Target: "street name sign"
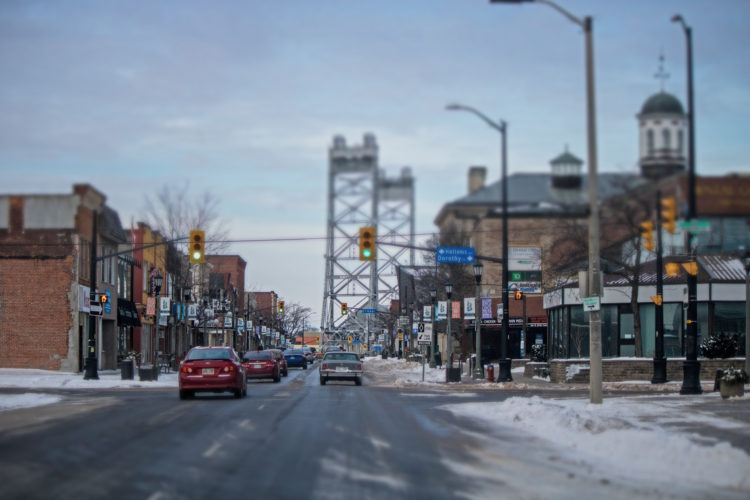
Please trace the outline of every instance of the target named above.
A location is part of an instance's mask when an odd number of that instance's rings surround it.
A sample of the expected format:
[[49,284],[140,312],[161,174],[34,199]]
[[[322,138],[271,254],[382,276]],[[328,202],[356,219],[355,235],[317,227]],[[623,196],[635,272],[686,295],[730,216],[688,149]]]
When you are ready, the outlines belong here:
[[475,248],[471,247],[448,247],[438,246],[436,249],[436,263],[461,264],[470,264],[475,262]]
[[361,310],[363,314],[376,314],[376,309],[363,309]]
[[679,227],[683,229],[693,233],[702,232],[710,232],[710,221],[705,221],[694,219],[687,221],[681,221],[678,223]]

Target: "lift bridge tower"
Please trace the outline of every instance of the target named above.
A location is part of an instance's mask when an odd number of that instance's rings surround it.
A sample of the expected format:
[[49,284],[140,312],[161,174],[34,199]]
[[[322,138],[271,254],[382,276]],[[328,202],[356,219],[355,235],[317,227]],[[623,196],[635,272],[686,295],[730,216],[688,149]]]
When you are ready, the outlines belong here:
[[[378,166],[378,148],[374,134],[367,133],[362,145],[347,146],[343,136],[335,136],[329,152],[326,266],[321,328],[330,340],[341,342],[349,335],[358,336],[370,330],[375,315],[363,314],[362,309],[389,310],[391,300],[398,300],[397,271],[399,265],[414,265],[414,243],[414,182],[409,168],[403,168],[399,178],[389,179]],[[372,226],[376,228],[376,261],[360,261],[358,257],[359,227]],[[348,314],[342,316],[342,304],[347,304]]]

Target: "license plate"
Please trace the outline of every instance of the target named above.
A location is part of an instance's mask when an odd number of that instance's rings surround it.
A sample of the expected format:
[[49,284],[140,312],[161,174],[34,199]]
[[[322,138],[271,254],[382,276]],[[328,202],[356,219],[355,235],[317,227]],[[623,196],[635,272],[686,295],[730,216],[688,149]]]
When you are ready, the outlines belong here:
[[336,367],[336,371],[339,372],[345,372],[349,371],[347,367],[346,367],[338,366],[340,367]]
[[203,368],[202,370],[202,374],[205,375],[213,375],[214,373],[214,369],[212,368]]
[[263,365],[261,364],[254,364],[253,367],[254,369],[258,369],[262,368]]

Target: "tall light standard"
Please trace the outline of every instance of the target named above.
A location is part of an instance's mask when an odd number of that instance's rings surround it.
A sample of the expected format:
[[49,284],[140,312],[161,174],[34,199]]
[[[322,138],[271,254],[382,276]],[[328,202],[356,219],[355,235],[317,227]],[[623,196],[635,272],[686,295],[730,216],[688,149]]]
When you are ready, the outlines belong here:
[[501,150],[502,214],[502,260],[503,264],[502,277],[502,294],[503,312],[500,345],[500,355],[498,371],[498,382],[512,381],[511,370],[511,361],[507,356],[507,344],[509,325],[509,309],[508,286],[509,279],[508,258],[508,220],[507,167],[507,123],[501,119],[497,124],[485,115],[474,108],[458,104],[449,104],[445,109],[452,110],[458,110],[470,112],[478,117],[501,134]]
[[476,262],[473,266],[474,275],[476,283],[476,289],[475,322],[476,364],[475,362],[474,378],[481,380],[484,374],[483,369],[481,355],[481,319],[480,315],[481,293],[480,285],[483,272],[483,264],[480,262]]
[[152,273],[152,283],[155,300],[155,322],[153,356],[153,366],[155,371],[158,370],[157,365],[157,353],[159,338],[159,330],[160,310],[159,295],[164,281],[159,268],[155,268]]
[[745,321],[745,369],[746,373],[750,373],[750,250],[746,250],[744,257],[744,262],[746,274],[746,286],[745,290],[746,296]]
[[436,323],[435,306],[437,294],[437,290],[433,287],[430,291],[431,306],[432,310],[431,312],[431,316],[433,323],[433,327],[431,337],[431,344],[430,357],[429,364],[431,368],[435,368],[437,364],[435,350],[436,352]]
[[[595,110],[594,69],[593,40],[593,21],[590,16],[580,19],[556,4],[548,0],[490,0],[490,3],[516,3],[535,2],[545,4],[555,9],[584,30],[585,36],[587,120],[589,209],[588,260],[588,288],[590,296],[599,297],[601,293],[600,286],[600,267],[599,216],[597,186],[597,156]],[[590,337],[590,403],[602,404],[602,355],[601,332],[601,314],[599,310],[589,312]]]
[[[686,358],[683,364],[683,382],[680,392],[682,394],[698,394],[702,393],[700,382],[700,363],[697,359],[697,275],[687,272],[688,300],[686,342]],[[686,37],[687,49],[687,84],[688,118],[688,220],[694,220],[696,215],[695,194],[695,153],[694,120],[692,58],[692,32],[691,27],[687,26],[681,15],[674,15],[670,21],[679,23],[682,27]],[[693,248],[693,235],[689,230],[686,234],[686,249],[692,262],[695,262],[695,248]]]
[[452,313],[451,308],[451,301],[453,285],[449,280],[445,284],[445,291],[447,299],[446,337],[446,360],[448,368],[452,368],[453,348],[452,344],[451,323],[451,317]]

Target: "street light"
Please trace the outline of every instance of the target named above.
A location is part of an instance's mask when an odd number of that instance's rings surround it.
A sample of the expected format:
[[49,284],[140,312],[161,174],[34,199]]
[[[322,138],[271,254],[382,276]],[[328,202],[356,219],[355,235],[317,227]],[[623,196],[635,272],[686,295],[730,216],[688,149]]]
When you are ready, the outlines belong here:
[[453,352],[451,328],[451,318],[452,314],[451,307],[451,301],[453,285],[450,281],[447,281],[444,286],[447,299],[447,307],[446,342],[446,354],[447,358],[448,368],[452,368]]
[[436,361],[436,356],[435,352],[436,348],[436,322],[435,307],[437,292],[435,288],[430,289],[431,308],[432,307],[431,315],[433,323],[433,327],[431,337],[431,348],[430,352],[431,354],[429,363],[431,368],[435,368],[437,364]]
[[[686,342],[686,357],[683,363],[683,383],[679,394],[699,394],[703,392],[700,383],[700,363],[697,359],[697,275],[688,272],[687,277],[688,299]],[[681,25],[686,36],[687,50],[687,81],[688,127],[688,208],[687,220],[693,220],[696,216],[695,193],[695,155],[694,122],[692,59],[692,30],[685,22],[681,15],[675,15],[670,20]],[[695,248],[693,248],[693,234],[688,230],[685,235],[686,250],[695,263]]]
[[155,301],[155,319],[154,342],[152,357],[153,357],[153,370],[157,370],[157,353],[159,337],[159,325],[160,311],[159,296],[163,282],[163,278],[159,269],[160,268],[155,268],[152,272],[152,282]]
[[[580,19],[556,4],[548,0],[490,0],[490,3],[522,3],[534,1],[548,5],[582,28],[585,34],[587,122],[589,202],[588,266],[589,294],[598,298],[601,294],[599,277],[600,271],[599,212],[597,201],[597,157],[595,107],[593,39],[593,21],[590,16]],[[590,339],[590,403],[602,404],[602,354],[601,331],[601,310],[589,311]]]
[[746,290],[745,288],[746,296],[745,323],[745,372],[750,374],[750,250],[745,250],[744,263],[746,274]]
[[446,110],[458,110],[470,112],[478,117],[501,134],[501,156],[502,208],[502,260],[503,264],[502,277],[502,300],[504,313],[501,322],[500,357],[498,371],[498,382],[512,381],[511,370],[511,362],[507,355],[507,343],[509,327],[509,309],[508,286],[509,277],[508,260],[508,214],[507,173],[507,123],[501,119],[497,124],[485,115],[474,108],[454,103],[446,106]]
[[[475,379],[483,379],[483,368],[481,358],[481,336],[479,307],[475,307],[475,320],[476,360],[474,374]],[[481,301],[481,294],[480,285],[483,272],[483,266],[481,262],[476,262],[473,267],[474,275],[476,282],[476,302],[478,305]]]

